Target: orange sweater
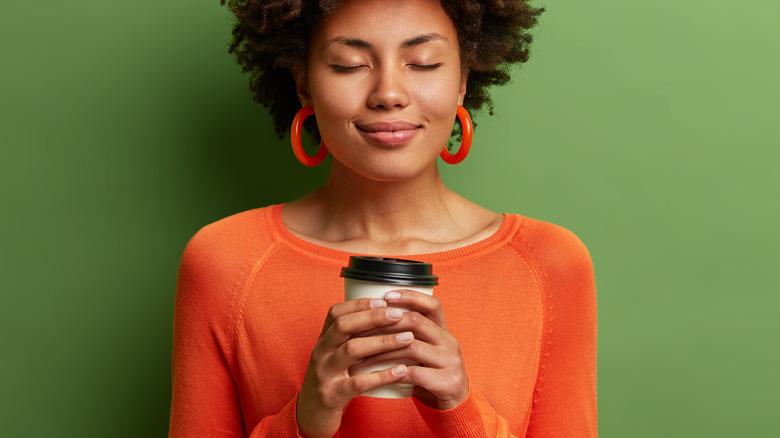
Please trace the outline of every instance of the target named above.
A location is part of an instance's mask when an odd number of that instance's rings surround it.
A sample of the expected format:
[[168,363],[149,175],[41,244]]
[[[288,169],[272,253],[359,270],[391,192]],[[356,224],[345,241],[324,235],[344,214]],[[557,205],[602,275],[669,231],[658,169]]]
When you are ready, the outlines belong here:
[[[338,437],[505,437],[584,438],[597,436],[596,382],[596,295],[591,260],[583,244],[571,233],[561,227],[515,215],[505,215],[502,227],[486,240],[455,250],[404,257],[430,262],[441,284],[433,291],[442,303],[451,333],[459,340],[470,383],[470,395],[455,409],[442,412],[428,407],[412,398],[397,400],[360,397],[353,399],[344,414]],[[170,436],[178,438],[215,437],[297,437],[296,398],[313,348],[330,305],[343,300],[343,279],[338,276],[351,254],[311,244],[292,235],[281,222],[281,205],[241,213],[209,225],[196,234],[185,249],[180,266],[174,318],[173,387]]]

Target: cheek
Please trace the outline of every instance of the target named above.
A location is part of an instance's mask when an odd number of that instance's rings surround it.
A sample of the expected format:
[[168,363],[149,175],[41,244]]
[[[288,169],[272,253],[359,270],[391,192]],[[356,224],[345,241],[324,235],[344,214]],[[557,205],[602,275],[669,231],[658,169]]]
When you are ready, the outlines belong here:
[[[345,136],[349,131],[349,125],[356,112],[355,110],[359,100],[355,93],[339,88],[337,83],[332,84],[322,83],[312,89],[312,99],[318,127],[323,140],[331,148],[335,148],[346,140]],[[339,150],[332,150],[331,153],[336,154]]]
[[311,94],[315,109],[315,114],[320,114],[323,119],[327,118],[331,122],[337,119],[351,118],[354,114],[354,110],[364,101],[362,94],[355,85],[343,80],[330,80],[324,79],[319,81],[315,84],[311,84]]
[[448,122],[451,118],[453,121],[459,101],[459,80],[457,81],[439,81],[429,84],[429,86],[420,88],[417,94],[417,101],[425,116],[429,121]]

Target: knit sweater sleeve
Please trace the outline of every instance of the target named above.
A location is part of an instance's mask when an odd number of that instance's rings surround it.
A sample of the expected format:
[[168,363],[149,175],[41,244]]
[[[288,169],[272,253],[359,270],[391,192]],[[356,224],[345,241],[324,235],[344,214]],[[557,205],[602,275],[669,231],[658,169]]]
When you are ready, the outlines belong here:
[[241,281],[251,268],[251,257],[241,229],[224,227],[217,223],[202,229],[189,242],[181,259],[177,285],[174,315],[174,339],[172,367],[172,400],[169,433],[170,438],[224,437],[300,437],[296,419],[295,398],[287,402],[279,413],[264,418],[250,431],[246,430],[239,389],[234,377],[236,315],[239,307]]
[[513,438],[517,436],[510,432],[507,421],[497,413],[489,403],[478,395],[471,392],[461,404],[450,410],[438,410],[427,406],[415,398],[414,403],[424,421],[435,437],[445,438]]
[[591,258],[586,248],[574,234],[563,228],[543,222],[534,221],[529,227],[539,230],[525,236],[519,248],[534,264],[542,283],[543,325],[538,373],[527,434],[527,438],[548,437],[564,438],[568,437],[585,438],[597,437],[596,357],[597,349],[597,312],[595,279]]

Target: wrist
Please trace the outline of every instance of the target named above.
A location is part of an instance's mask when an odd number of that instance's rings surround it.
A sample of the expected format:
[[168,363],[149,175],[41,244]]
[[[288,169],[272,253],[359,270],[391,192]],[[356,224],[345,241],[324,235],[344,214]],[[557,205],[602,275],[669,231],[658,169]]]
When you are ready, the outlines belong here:
[[296,406],[296,421],[299,435],[304,438],[332,438],[338,436],[338,429],[340,425],[340,416],[334,419],[332,415],[324,414],[325,410],[313,407],[303,401],[299,393]]

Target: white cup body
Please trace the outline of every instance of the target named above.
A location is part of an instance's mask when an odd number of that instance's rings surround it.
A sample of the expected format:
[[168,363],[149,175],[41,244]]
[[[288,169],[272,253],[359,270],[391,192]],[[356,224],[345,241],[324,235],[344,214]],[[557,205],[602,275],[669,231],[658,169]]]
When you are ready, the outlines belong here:
[[[433,296],[433,286],[413,286],[373,282],[345,278],[345,300],[349,300],[365,298],[370,298],[383,299],[386,292],[399,289],[405,289],[417,291],[429,295]],[[396,383],[382,386],[366,392],[361,395],[365,396],[383,398],[408,398],[412,396],[413,389],[413,385],[409,384],[404,384]],[[360,374],[383,370],[390,368],[399,364],[414,365],[418,364],[408,360],[399,360],[397,361],[389,361],[372,364],[364,367],[353,367],[353,374]]]

